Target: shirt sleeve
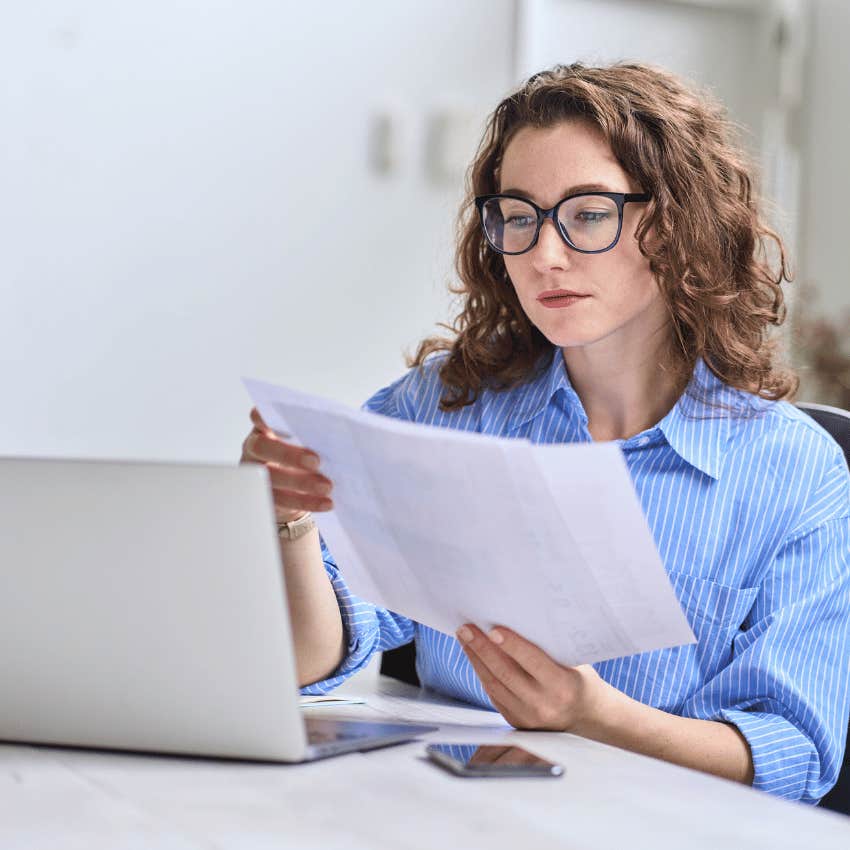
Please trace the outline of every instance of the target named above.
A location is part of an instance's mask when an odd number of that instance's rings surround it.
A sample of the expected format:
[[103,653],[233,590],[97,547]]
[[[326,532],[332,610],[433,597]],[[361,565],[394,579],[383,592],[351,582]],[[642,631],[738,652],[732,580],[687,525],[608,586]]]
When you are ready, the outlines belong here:
[[332,584],[339,606],[346,638],[346,655],[338,669],[328,678],[301,688],[301,693],[305,695],[321,695],[330,692],[357,672],[365,668],[376,652],[395,648],[413,640],[415,624],[411,620],[388,610],[364,601],[351,593],[323,539],[321,545],[325,569]]
[[[365,668],[376,652],[392,649],[412,641],[415,633],[415,623],[406,617],[358,598],[350,591],[332,554],[322,539],[321,543],[324,566],[337,597],[346,637],[346,655],[338,669],[328,678],[301,688],[303,695],[320,695],[330,692],[357,672]],[[391,385],[380,390],[362,406],[366,410],[400,419],[413,420],[415,413],[409,398],[410,385],[416,381],[417,375],[412,371]]]
[[[742,631],[733,640],[733,660],[685,703],[682,715],[723,721],[736,725],[749,744],[754,764],[754,786],[775,795],[814,804],[834,785],[841,769],[847,734],[850,675],[850,515],[834,517],[788,538],[777,550],[762,580],[756,601]],[[847,490],[837,503],[847,511]],[[838,474],[846,481],[846,466]]]

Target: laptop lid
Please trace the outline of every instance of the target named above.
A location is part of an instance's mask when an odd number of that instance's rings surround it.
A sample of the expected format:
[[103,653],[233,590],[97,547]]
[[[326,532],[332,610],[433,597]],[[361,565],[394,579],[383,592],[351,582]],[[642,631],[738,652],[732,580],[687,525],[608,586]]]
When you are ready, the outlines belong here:
[[298,761],[307,755],[270,492],[265,468],[66,460],[0,459],[0,739],[231,757]]

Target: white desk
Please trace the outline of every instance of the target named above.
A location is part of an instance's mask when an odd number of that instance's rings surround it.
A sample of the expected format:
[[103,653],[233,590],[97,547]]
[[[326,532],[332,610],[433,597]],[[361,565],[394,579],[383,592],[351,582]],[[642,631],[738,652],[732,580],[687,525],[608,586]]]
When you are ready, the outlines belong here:
[[366,706],[309,709],[335,716],[432,720],[446,725],[429,738],[458,742],[508,739],[566,765],[566,776],[560,779],[456,779],[424,759],[422,741],[293,767],[6,745],[0,746],[0,848],[42,850],[151,848],[316,850],[402,848],[476,848],[523,850],[527,848],[624,848],[737,850],[741,848],[850,848],[850,818],[773,798],[748,788],[564,734],[512,731],[493,713],[434,701],[412,688],[382,677]]

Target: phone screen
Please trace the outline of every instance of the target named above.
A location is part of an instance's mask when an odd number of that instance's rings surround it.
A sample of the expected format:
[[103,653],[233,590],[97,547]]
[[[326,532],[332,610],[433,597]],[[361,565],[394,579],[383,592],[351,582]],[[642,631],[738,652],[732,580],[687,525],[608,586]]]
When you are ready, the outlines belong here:
[[508,745],[448,744],[429,744],[426,749],[429,758],[456,774],[464,776],[548,776],[555,777],[563,775],[563,766],[548,761],[520,747]]

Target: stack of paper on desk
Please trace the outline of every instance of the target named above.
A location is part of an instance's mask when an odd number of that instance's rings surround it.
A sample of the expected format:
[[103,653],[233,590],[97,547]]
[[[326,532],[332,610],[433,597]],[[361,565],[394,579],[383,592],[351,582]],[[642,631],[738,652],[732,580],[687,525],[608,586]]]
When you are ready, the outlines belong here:
[[611,443],[544,445],[403,422],[258,381],[244,382],[266,423],[280,435],[314,449],[321,457],[323,471],[334,483],[334,511],[316,515],[320,530],[350,588],[358,596],[449,634],[468,621],[487,629],[499,623],[515,630],[565,665],[587,663],[695,641],[659,558],[619,448]]

